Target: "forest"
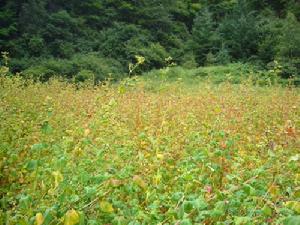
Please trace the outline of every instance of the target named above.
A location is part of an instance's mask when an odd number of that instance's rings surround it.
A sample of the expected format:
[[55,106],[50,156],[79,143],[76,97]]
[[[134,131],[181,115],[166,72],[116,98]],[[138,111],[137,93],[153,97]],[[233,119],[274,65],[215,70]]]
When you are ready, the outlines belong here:
[[189,69],[209,65],[225,65],[238,62],[247,63],[260,70],[268,70],[273,68],[275,59],[282,67],[280,77],[287,78],[294,76],[299,76],[300,64],[300,3],[296,0],[278,0],[274,1],[262,0],[150,0],[87,0],[83,1],[73,0],[66,1],[52,0],[6,0],[0,2],[0,48],[2,52],[9,52],[11,73],[21,72],[24,76],[28,75],[41,80],[47,80],[55,74],[69,79],[78,76],[79,80],[94,75],[97,81],[105,80],[108,76],[117,80],[129,75],[128,65],[136,63],[136,55],[145,57],[145,62],[135,70],[135,75],[152,70],[166,67],[171,60],[173,64]]

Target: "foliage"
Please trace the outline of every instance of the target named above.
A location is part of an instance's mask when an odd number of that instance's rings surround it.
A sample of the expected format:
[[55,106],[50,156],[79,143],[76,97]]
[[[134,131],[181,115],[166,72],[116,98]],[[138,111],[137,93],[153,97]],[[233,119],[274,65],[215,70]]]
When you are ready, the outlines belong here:
[[287,17],[283,23],[283,26],[282,31],[279,38],[279,42],[277,47],[278,51],[277,56],[286,66],[291,68],[288,68],[284,69],[284,76],[287,77],[294,75],[297,75],[297,72],[299,72],[300,66],[300,24],[297,20],[293,14],[288,14]]
[[259,25],[257,17],[254,11],[249,10],[246,1],[239,1],[238,5],[237,5],[232,14],[226,17],[221,23],[218,29],[219,34],[220,32],[222,42],[229,50],[231,56],[235,59],[247,59],[257,54],[258,45],[261,41],[261,37]]
[[146,59],[142,56],[135,55],[137,56],[135,56],[136,60],[136,63],[134,64],[130,63],[128,67],[129,71],[129,76],[133,75],[132,74],[138,67],[139,66],[143,64],[144,64],[145,60]]
[[218,37],[215,31],[215,26],[216,26],[213,20],[212,15],[207,9],[200,11],[200,12],[195,19],[193,28],[192,37],[193,35],[193,40],[191,48],[192,48],[194,52],[196,57],[196,61],[201,65],[203,65],[206,61],[206,55],[210,53],[210,51],[215,50],[216,46],[218,39]]
[[[84,80],[92,74],[95,82],[103,81],[108,77],[115,79],[120,79],[124,73],[121,64],[117,61],[112,59],[106,58],[97,54],[92,53],[88,54],[78,54],[74,55],[71,59],[49,59],[41,61],[30,67],[26,70],[21,73],[27,77],[31,77],[38,80],[45,81],[54,76],[58,76],[59,75],[65,78],[70,79],[74,77],[76,81]],[[86,74],[89,73],[90,75]]]
[[274,62],[268,64],[268,69],[264,69],[259,66],[253,66],[252,64],[232,63],[225,65],[213,65],[202,67],[189,69],[181,66],[169,67],[163,69],[157,70],[153,70],[147,73],[144,73],[143,80],[147,81],[145,82],[148,89],[154,90],[161,89],[159,84],[161,81],[172,82],[179,82],[186,85],[190,88],[193,87],[197,87],[200,83],[209,81],[210,82],[216,84],[227,82],[234,84],[240,84],[245,82],[250,83],[255,85],[266,86],[275,84],[286,85],[290,84],[299,85],[299,80],[295,77],[288,79],[282,79],[281,76],[284,66],[277,61],[272,61]]
[[279,86],[261,87],[246,83],[238,85],[201,83],[194,90],[179,83],[161,83],[165,87],[156,93],[145,90],[146,83],[141,79],[133,78],[124,83],[111,86],[107,83],[97,86],[80,87],[53,79],[46,83],[35,82],[17,77],[9,78],[0,76],[0,139],[0,179],[1,183],[0,190],[1,201],[0,218],[1,224],[63,224],[67,225],[84,224],[263,224],[298,224],[299,218],[300,187],[299,164],[299,107],[296,103],[300,101],[299,90],[292,87],[284,88]]
[[[165,67],[164,59],[171,56],[177,64],[190,68],[207,65],[223,65],[233,62],[243,62],[264,65],[267,70],[267,64],[275,60],[279,61],[284,67],[281,76],[287,78],[294,76],[299,76],[299,28],[300,2],[293,0],[269,1],[247,0],[220,0],[216,1],[190,0],[142,0],[138,1],[124,0],[90,0],[86,1],[72,0],[67,1],[33,0],[8,0],[0,3],[0,50],[9,52],[12,59],[10,67],[12,72],[20,72],[29,69],[34,63],[36,67],[44,67],[33,69],[49,76],[60,74],[64,76],[64,73],[54,73],[44,68],[45,61],[71,60],[74,55],[85,55],[95,52],[102,57],[112,59],[121,65],[121,70],[127,72],[129,63],[134,61],[135,54],[145,57],[145,63],[136,70],[137,74],[154,69],[160,69]],[[71,76],[76,76],[77,72]]]
[[9,60],[8,56],[8,52],[1,52],[2,60],[3,62],[1,63],[0,70],[0,75],[3,76],[7,75],[9,72],[8,62]]

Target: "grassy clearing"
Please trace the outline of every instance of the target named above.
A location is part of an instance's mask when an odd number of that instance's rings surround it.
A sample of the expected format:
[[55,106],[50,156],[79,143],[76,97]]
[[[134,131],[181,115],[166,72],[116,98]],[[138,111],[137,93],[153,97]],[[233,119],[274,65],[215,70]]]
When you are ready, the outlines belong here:
[[45,84],[28,82],[18,78],[0,78],[0,131],[1,207],[0,212],[1,224],[63,224],[67,225],[84,224],[268,224],[299,224],[300,204],[300,157],[299,153],[300,99],[299,89],[277,87],[258,87],[245,84],[233,85],[225,83],[218,85],[203,83],[191,90],[178,82],[163,84],[155,91],[146,91],[147,83],[141,81],[122,83],[116,86],[106,85],[97,87],[87,86],[79,88],[73,85],[53,80]]
[[162,82],[172,83],[173,82],[179,81],[184,84],[186,84],[190,88],[196,85],[196,88],[200,84],[209,80],[211,83],[218,84],[228,82],[233,84],[237,84],[244,83],[262,86],[278,84],[285,86],[287,86],[291,84],[295,85],[299,85],[299,80],[298,76],[290,77],[290,79],[282,79],[280,75],[282,70],[282,66],[275,61],[273,66],[268,70],[262,70],[258,67],[248,64],[237,63],[233,63],[226,65],[215,65],[195,68],[189,69],[182,67],[178,66],[168,67],[161,69],[157,70],[153,70],[149,72],[144,74],[143,78],[149,86],[149,84],[155,84],[154,87],[160,86]]

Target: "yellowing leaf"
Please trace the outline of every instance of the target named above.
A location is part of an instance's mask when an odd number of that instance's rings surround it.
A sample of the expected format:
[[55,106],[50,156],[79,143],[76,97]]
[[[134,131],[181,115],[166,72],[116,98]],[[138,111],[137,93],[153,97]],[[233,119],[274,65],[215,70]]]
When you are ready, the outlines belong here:
[[296,190],[295,190],[294,194],[295,198],[300,198],[300,189]]
[[63,181],[63,176],[59,171],[56,171],[52,172],[53,177],[54,175],[55,183],[55,188],[57,188],[59,184],[59,183]]
[[156,153],[158,154],[156,155],[158,159],[163,160],[164,159],[164,155],[160,153]]
[[297,173],[295,176],[295,181],[299,183],[300,181],[300,173]]
[[119,90],[118,90],[120,94],[124,94],[126,91],[126,89],[124,85],[120,85],[119,88]]
[[113,206],[108,202],[106,201],[101,201],[100,203],[100,207],[101,211],[105,212],[106,213],[112,213],[114,210]]
[[133,177],[133,179],[134,183],[143,189],[147,188],[146,187],[146,183],[144,181],[140,176],[136,175]]
[[273,199],[277,199],[275,198],[279,197],[280,193],[280,190],[278,186],[273,184],[269,187],[269,192]]
[[111,181],[110,179],[110,184],[114,187],[118,187],[123,184],[122,183],[120,180],[116,179],[112,179]]
[[153,178],[153,182],[155,186],[156,184],[156,186],[160,184],[161,180],[162,177],[160,173],[158,172]]
[[143,64],[145,60],[146,59],[142,56],[136,55],[135,57],[137,61],[137,64]]
[[289,201],[285,203],[285,206],[288,208],[293,210],[299,214],[300,214],[300,202],[298,201]]
[[42,213],[37,213],[35,219],[36,225],[42,225],[44,221],[44,217],[43,217]]
[[79,214],[73,209],[68,211],[67,212],[65,215],[64,225],[74,225],[79,223],[80,217],[79,219]]
[[85,138],[86,137],[90,134],[90,129],[85,129],[84,134]]

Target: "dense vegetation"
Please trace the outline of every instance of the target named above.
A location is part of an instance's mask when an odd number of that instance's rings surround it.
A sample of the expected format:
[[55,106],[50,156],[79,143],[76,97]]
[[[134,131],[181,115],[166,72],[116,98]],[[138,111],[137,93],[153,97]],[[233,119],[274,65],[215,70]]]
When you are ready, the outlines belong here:
[[0,224],[48,225],[53,224],[75,225],[118,224],[173,224],[188,225],[193,224],[246,225],[259,224],[298,225],[300,221],[300,143],[297,129],[300,125],[300,91],[292,87],[286,88],[279,86],[263,87],[254,85],[248,81],[238,85],[224,83],[217,85],[202,81],[197,84],[193,79],[193,86],[180,80],[157,82],[150,73],[148,81],[137,78],[125,80],[118,84],[105,83],[97,87],[87,84],[78,85],[52,80],[48,83],[33,82],[19,77],[12,78],[0,77],[0,147],[1,195]]
[[13,225],[100,225],[104,224],[123,225],[164,225],[230,225],[300,225],[300,94],[298,86],[300,82],[300,2],[296,0],[86,0],[0,0],[0,49],[2,58],[0,64],[0,224]]
[[222,65],[232,62],[246,62],[268,70],[268,64],[276,59],[282,67],[281,76],[286,78],[295,75],[299,75],[300,67],[300,2],[296,0],[282,0],[278,1],[258,0],[216,0],[212,1],[202,0],[89,0],[82,1],[78,0],[60,1],[56,0],[5,0],[0,2],[0,50],[9,52],[11,57],[10,66],[13,73],[20,72],[24,75],[46,80],[53,75],[59,75],[68,78],[93,76],[98,80],[102,80],[109,76],[117,79],[128,75],[128,63],[136,63],[135,54],[145,57],[145,63],[137,69],[135,73],[161,68],[167,65],[165,58],[169,58],[172,62],[187,68],[192,68],[205,65]]

